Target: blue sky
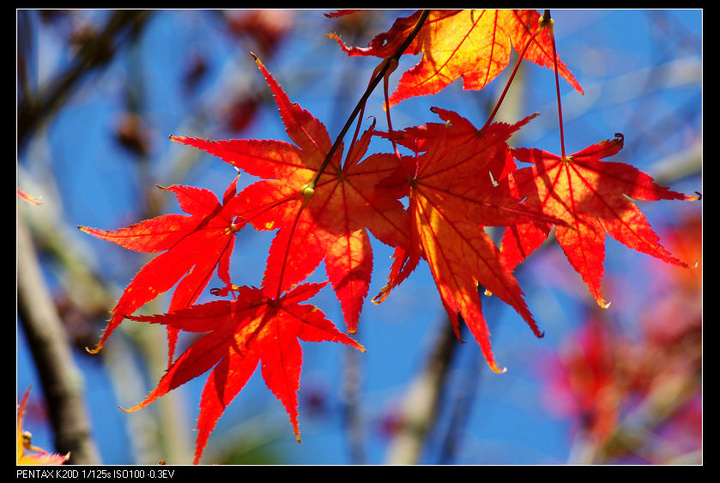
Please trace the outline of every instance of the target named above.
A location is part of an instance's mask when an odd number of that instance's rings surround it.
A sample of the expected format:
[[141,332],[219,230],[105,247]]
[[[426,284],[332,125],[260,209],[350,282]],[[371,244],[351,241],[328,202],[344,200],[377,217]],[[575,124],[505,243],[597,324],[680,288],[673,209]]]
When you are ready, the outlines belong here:
[[[75,231],[77,224],[109,229],[136,222],[144,195],[138,184],[192,184],[210,189],[219,196],[235,174],[231,166],[203,155],[178,179],[189,149],[169,142],[168,134],[221,138],[237,136],[212,122],[212,114],[225,106],[230,92],[263,83],[244,46],[217,28],[217,18],[191,11],[160,11],[153,17],[136,49],[121,51],[107,70],[91,77],[19,157],[19,182],[37,187],[47,203],[32,210],[49,210],[53,202],[61,203],[61,225],[75,245],[119,294],[139,267],[141,258]],[[587,91],[583,97],[562,84],[566,143],[569,154],[623,131],[626,146],[617,160],[651,172],[662,161],[701,139],[701,117],[693,114],[702,110],[702,11],[559,11],[553,11],[560,56]],[[483,365],[479,348],[471,341],[462,345],[449,382],[450,401],[464,396],[472,403],[456,463],[481,464],[563,464],[570,454],[572,422],[551,416],[543,404],[544,383],[537,370],[545,354],[552,353],[587,312],[588,299],[574,273],[557,256],[532,262],[519,277],[529,304],[547,335],[538,341],[513,309],[491,300],[484,304],[486,317],[493,322],[493,349],[508,373],[497,377]],[[402,398],[421,367],[445,316],[427,267],[422,266],[381,306],[365,303],[359,338],[368,351],[361,356],[362,416],[365,421],[367,462],[383,464],[388,444],[380,432],[381,421]],[[221,419],[205,453],[210,459],[236,435],[257,443],[273,436],[272,447],[290,464],[349,464],[346,436],[339,412],[345,348],[334,344],[305,344],[301,396],[322,393],[329,408],[325,417],[317,417],[301,402],[299,419],[304,443],[297,445],[282,407],[264,386],[258,372]],[[349,112],[373,69],[375,60],[346,57],[324,34],[334,27],[318,10],[298,13],[296,26],[266,65],[291,98],[324,122],[333,137],[340,129],[336,111]],[[108,359],[98,360],[78,353],[76,358],[85,379],[88,405],[103,461],[108,464],[136,464],[132,451],[133,419],[116,407],[128,401],[122,385],[112,386]],[[529,82],[519,116],[541,112],[517,141],[559,153],[553,72],[533,65],[522,66]],[[483,124],[482,96],[462,91],[456,83],[436,96],[405,101],[392,111],[396,129],[437,119],[428,109],[435,105],[453,109],[479,126]],[[112,139],[113,127],[126,108],[127,86],[138,82],[151,150],[144,169]],[[240,233],[233,261],[242,283],[259,283],[270,238],[254,232]],[[36,23],[38,84],[67,64],[67,55],[58,42],[58,31]],[[648,263],[643,256],[609,240],[607,258],[608,278],[619,274],[642,288],[643,272],[632,268]],[[239,138],[288,139],[271,103]],[[190,52],[208,54],[208,74],[192,96],[182,90],[182,76]],[[35,399],[40,397],[40,387],[21,332],[18,328],[17,387],[20,395],[31,382]],[[701,208],[666,202],[642,206],[652,223],[667,224]],[[203,381],[202,377],[178,391],[190,442]],[[374,242],[376,268],[371,295],[383,285],[391,250]],[[352,66],[358,91],[336,108],[339,77]],[[315,301],[333,322],[342,320],[333,294],[325,290]],[[48,427],[39,420],[28,422],[38,446],[53,447]],[[698,176],[673,184],[673,189],[689,193],[702,188]],[[371,97],[366,115],[374,115],[384,125],[379,91]],[[157,382],[140,378],[130,394],[144,395]],[[138,357],[123,355],[130,376],[143,365]],[[178,210],[171,195],[164,194],[165,212]],[[128,334],[117,334],[116,350],[127,347]],[[682,70],[651,70],[656,65],[684,66]],[[663,36],[669,31],[684,33],[675,42]],[[47,278],[52,285],[59,282],[50,265]],[[569,291],[555,281],[579,284]],[[417,60],[406,58],[397,73]],[[651,304],[642,289],[637,299]],[[148,407],[146,423],[156,417]],[[663,126],[662,139],[652,137]],[[501,89],[498,80],[489,87]],[[387,19],[378,28],[389,28]]]

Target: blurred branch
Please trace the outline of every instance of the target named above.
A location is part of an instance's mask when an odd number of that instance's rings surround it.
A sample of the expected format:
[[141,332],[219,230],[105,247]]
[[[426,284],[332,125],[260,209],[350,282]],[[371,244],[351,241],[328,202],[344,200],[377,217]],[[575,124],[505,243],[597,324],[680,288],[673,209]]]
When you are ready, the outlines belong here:
[[438,409],[440,397],[451,361],[459,342],[451,324],[448,320],[443,320],[442,330],[438,336],[433,350],[429,357],[424,371],[416,378],[406,396],[401,418],[402,424],[390,447],[387,463],[405,465],[418,464],[426,434],[432,429],[439,413]]
[[362,429],[360,410],[360,385],[361,371],[358,351],[354,350],[347,350],[343,352],[346,355],[343,382],[343,405],[345,420],[347,427],[347,437],[349,442],[350,452],[350,461],[355,465],[365,464],[365,455],[363,449],[363,445],[364,435]]
[[649,174],[653,177],[658,184],[667,186],[689,177],[693,176],[702,175],[702,140],[698,140],[682,149],[655,162],[651,165]]
[[[103,31],[82,43],[74,62],[67,70],[48,82],[48,87],[33,95],[26,90],[18,101],[17,112],[17,127],[18,145],[20,150],[33,134],[69,97],[72,92],[79,84],[83,76],[96,69],[106,65],[112,60],[118,45],[122,42],[124,35],[129,34],[136,35],[145,23],[151,12],[147,11],[130,10],[113,12]],[[27,59],[19,59],[19,67],[28,64]],[[19,76],[23,79],[23,73],[19,71]]]
[[99,459],[91,434],[91,429],[84,402],[82,377],[74,362],[68,338],[57,313],[52,299],[44,282],[30,235],[23,220],[19,216],[17,227],[17,268],[18,314],[30,347],[40,378],[55,435],[55,443],[56,451],[61,454],[70,453],[70,464],[99,464]]

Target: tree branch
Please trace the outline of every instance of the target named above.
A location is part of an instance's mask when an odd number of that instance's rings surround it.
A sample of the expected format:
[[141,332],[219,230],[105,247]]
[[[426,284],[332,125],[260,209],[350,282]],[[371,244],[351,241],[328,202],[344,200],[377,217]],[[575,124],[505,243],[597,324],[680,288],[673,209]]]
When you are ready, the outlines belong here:
[[389,449],[387,464],[404,465],[418,464],[425,436],[432,428],[437,418],[440,397],[452,358],[459,342],[451,324],[448,320],[443,320],[441,332],[438,336],[432,353],[423,372],[416,378],[406,396],[402,411],[402,424]]
[[41,382],[55,436],[55,450],[61,454],[70,453],[69,464],[98,464],[100,459],[91,436],[91,426],[85,408],[82,377],[74,362],[68,338],[43,279],[35,250],[28,229],[20,216],[17,221],[17,295],[18,315],[32,353]]
[[147,20],[151,11],[121,10],[113,13],[104,30],[82,45],[73,64],[66,71],[59,74],[57,78],[50,81],[47,88],[42,90],[34,97],[27,91],[18,102],[17,111],[17,133],[18,145],[21,149],[35,132],[67,99],[72,92],[78,85],[82,77],[93,70],[108,64],[113,57],[117,47],[126,32],[137,33],[139,29]]

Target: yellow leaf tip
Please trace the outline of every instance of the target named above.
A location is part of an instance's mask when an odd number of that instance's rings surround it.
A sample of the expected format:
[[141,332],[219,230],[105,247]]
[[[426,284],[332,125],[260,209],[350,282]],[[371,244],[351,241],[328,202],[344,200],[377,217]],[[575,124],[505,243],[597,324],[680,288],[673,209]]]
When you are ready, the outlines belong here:
[[102,348],[102,344],[98,344],[94,349],[87,347],[85,349],[89,354],[94,355],[98,354]]
[[264,66],[262,62],[257,55],[252,52],[250,52],[250,54],[258,67],[261,68],[265,67]]

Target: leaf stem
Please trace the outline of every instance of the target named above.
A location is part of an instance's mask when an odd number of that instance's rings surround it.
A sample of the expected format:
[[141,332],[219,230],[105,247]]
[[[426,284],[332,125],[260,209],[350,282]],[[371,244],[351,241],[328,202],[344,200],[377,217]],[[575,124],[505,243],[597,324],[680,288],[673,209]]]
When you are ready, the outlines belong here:
[[369,97],[391,67],[397,65],[393,60],[398,61],[404,52],[417,35],[429,15],[429,10],[423,10],[419,18],[412,31],[408,36],[400,47],[389,57],[383,61],[383,65],[376,73],[352,112],[325,158],[322,165],[313,179],[306,187],[314,189],[320,177],[326,168],[355,119],[364,107]]
[[544,25],[542,17],[538,26],[526,43],[523,49],[519,54],[519,57],[501,95],[493,110],[481,131],[491,124],[498,112],[511,85],[522,61],[530,45],[534,39],[542,30]]
[[556,45],[554,35],[554,22],[550,15],[550,10],[545,10],[540,24],[544,26],[549,30],[553,52],[554,71],[555,75],[556,90],[558,110],[559,132],[560,136],[561,150],[562,159],[566,159],[566,155],[564,137],[563,121],[560,90],[559,85],[559,77],[557,63],[557,58]]

